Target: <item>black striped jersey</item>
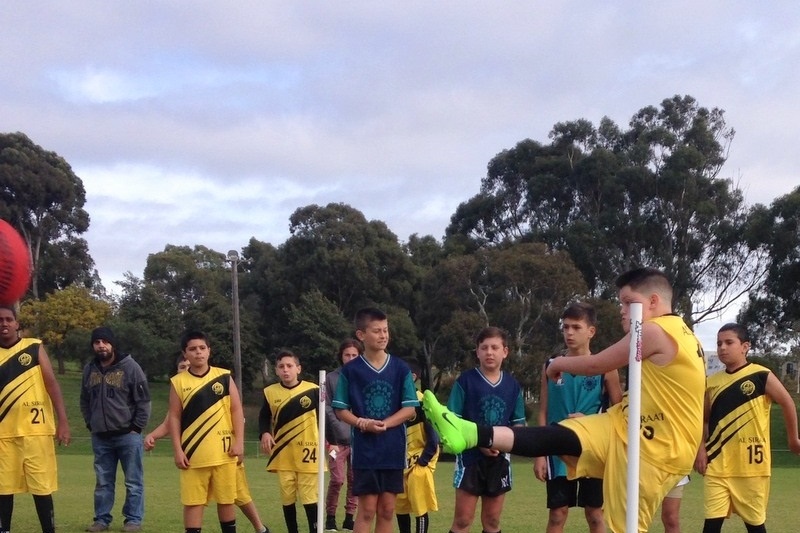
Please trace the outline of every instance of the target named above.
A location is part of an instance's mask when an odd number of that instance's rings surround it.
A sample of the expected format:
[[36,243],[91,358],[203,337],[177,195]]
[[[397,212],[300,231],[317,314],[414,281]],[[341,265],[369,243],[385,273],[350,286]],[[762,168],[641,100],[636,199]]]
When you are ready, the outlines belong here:
[[709,376],[707,384],[707,395],[710,406],[708,426],[709,430],[706,446],[708,458],[707,475],[717,477],[744,477],[769,476],[771,472],[770,421],[771,398],[766,392],[766,385],[770,370],[758,364],[749,363],[733,372],[721,371]]
[[229,456],[228,452],[233,444],[234,434],[231,413],[230,386],[231,378],[230,371],[213,366],[202,376],[196,376],[189,371],[179,373],[171,378],[171,383],[183,405],[180,423],[181,433],[181,445],[189,460],[191,468],[213,466],[237,461],[236,457]]
[[271,420],[269,431],[272,435],[275,443],[266,468],[270,472],[283,471],[318,473],[318,459],[319,429],[317,416],[319,404],[319,386],[307,381],[300,381],[296,386],[289,388],[280,383],[272,384],[264,389],[265,405]]
[[0,348],[0,438],[55,434],[55,415],[51,399],[45,385],[39,361],[40,340],[33,338],[22,338],[10,348]]

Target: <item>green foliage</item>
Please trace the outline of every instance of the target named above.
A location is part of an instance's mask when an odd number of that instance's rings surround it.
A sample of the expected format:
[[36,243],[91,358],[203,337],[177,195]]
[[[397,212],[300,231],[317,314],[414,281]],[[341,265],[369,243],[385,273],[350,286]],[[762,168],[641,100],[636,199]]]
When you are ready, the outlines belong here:
[[[59,373],[63,373],[66,359],[83,359],[88,351],[89,332],[96,327],[104,324],[112,314],[112,308],[107,302],[96,299],[87,289],[74,285],[47,295],[44,300],[38,301],[34,300],[26,301],[21,307],[19,317],[20,322],[30,335],[41,338],[57,360]],[[74,341],[78,338],[87,340],[79,351]]]
[[566,251],[582,274],[592,296],[607,298],[614,294],[613,280],[618,274],[633,267],[645,265],[661,268],[670,273],[675,289],[675,307],[693,324],[723,309],[754,285],[764,266],[751,254],[741,236],[746,226],[746,210],[741,192],[730,181],[717,178],[734,131],[726,125],[722,110],[701,108],[693,98],[676,96],[662,101],[660,107],[647,106],[634,115],[626,132],[605,118],[598,129],[585,120],[555,124],[548,146],[528,139],[499,154],[490,162],[479,194],[459,206],[447,231],[448,240],[470,238],[478,247],[495,246],[511,241],[545,242],[552,249]]
[[87,231],[89,224],[89,215],[83,208],[85,201],[85,192],[82,181],[75,175],[70,166],[62,157],[37,145],[22,133],[0,134],[0,218],[7,220],[22,234],[30,248],[33,271],[31,291],[34,299],[38,299],[40,295],[64,288],[76,283],[90,288],[95,280],[92,274],[94,264],[88,252],[86,241],[79,236]]
[[790,193],[775,199],[769,207],[758,205],[752,211],[747,238],[754,248],[763,246],[770,259],[766,275],[758,290],[751,292],[747,303],[740,313],[739,320],[748,326],[753,337],[760,349],[784,352],[798,345],[800,338],[800,186]]

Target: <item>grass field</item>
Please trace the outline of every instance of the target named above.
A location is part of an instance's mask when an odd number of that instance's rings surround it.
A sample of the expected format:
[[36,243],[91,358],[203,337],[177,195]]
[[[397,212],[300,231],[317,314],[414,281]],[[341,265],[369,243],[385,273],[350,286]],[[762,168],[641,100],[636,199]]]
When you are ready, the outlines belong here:
[[[94,479],[90,441],[80,417],[78,398],[81,376],[75,371],[59,377],[70,418],[74,440],[68,448],[60,448],[58,461],[60,490],[54,495],[58,533],[80,533],[91,522]],[[182,524],[177,471],[173,464],[170,447],[167,442],[161,442],[154,452],[145,457],[146,505],[145,532],[182,532]],[[547,516],[544,485],[532,476],[532,460],[514,459],[514,490],[507,496],[501,527],[507,533],[524,533],[544,530]],[[800,459],[784,451],[775,451],[771,493],[767,525],[770,533],[796,533],[797,487]],[[249,422],[246,465],[252,493],[263,518],[274,533],[286,532],[279,503],[276,476],[264,472],[265,458],[257,455],[258,449],[255,440],[255,424]],[[431,516],[431,532],[447,532],[452,518],[454,494],[451,484],[453,463],[441,463],[436,474],[437,492],[441,510]],[[701,530],[703,520],[702,479],[696,475],[686,489],[682,509],[682,529],[687,532]],[[30,496],[22,494],[15,499],[13,533],[34,533],[40,531]],[[165,384],[154,384],[152,388],[153,400],[152,428],[164,418],[168,390]],[[124,491],[121,471],[118,476],[117,497],[112,530],[119,530],[122,524],[120,513]],[[565,530],[570,533],[587,531],[581,510],[573,510]],[[786,447],[782,421],[778,410],[773,423],[775,448]],[[220,530],[213,505],[206,512],[204,531],[215,532]],[[744,526],[735,515],[724,527],[723,531],[744,531]],[[237,514],[239,532],[250,532],[252,528],[243,515]],[[247,409],[248,420],[256,420],[257,407]],[[656,521],[650,531],[663,531],[660,522]],[[471,530],[480,532],[480,523],[476,522]],[[301,511],[301,531],[305,530]]]

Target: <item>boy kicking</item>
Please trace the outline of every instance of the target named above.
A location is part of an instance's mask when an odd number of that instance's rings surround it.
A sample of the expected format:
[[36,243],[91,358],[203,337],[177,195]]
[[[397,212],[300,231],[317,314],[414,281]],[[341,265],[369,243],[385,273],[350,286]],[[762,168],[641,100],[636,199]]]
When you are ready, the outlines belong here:
[[[672,288],[666,276],[656,269],[640,268],[621,275],[616,281],[621,308],[622,324],[627,333],[621,340],[598,354],[557,358],[547,367],[548,378],[557,379],[563,373],[590,375],[599,375],[627,365],[630,341],[629,307],[633,303],[641,303],[643,308],[642,341],[642,374],[639,513],[639,531],[646,532],[665,494],[691,470],[702,436],[705,377],[703,353],[698,340],[682,320],[672,313]],[[605,518],[611,531],[617,533],[625,531],[626,514],[627,428],[627,397],[604,413],[569,419],[552,426],[518,427],[480,426],[459,418],[437,402],[435,396],[428,390],[423,401],[426,414],[439,433],[445,449],[455,453],[474,447],[487,447],[524,456],[561,455],[568,464],[568,478],[587,477],[604,478]]]

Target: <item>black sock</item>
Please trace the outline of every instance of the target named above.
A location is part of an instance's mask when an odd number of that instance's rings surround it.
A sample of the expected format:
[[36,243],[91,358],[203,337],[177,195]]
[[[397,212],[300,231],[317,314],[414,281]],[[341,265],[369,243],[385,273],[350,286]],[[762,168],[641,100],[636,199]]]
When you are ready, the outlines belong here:
[[224,522],[220,521],[221,531],[223,533],[236,533],[236,523],[235,519],[233,520]]
[[493,443],[493,427],[489,426],[477,425],[477,446],[485,448],[491,448]]
[[745,523],[745,526],[748,533],[766,533],[766,531],[765,524],[755,525],[753,525]]
[[310,504],[305,504],[304,507],[309,526],[310,533],[316,533],[317,527],[316,521],[317,517],[317,509],[318,511],[317,503]]
[[725,519],[724,517],[705,519],[703,529],[703,533],[721,533],[723,523]]
[[396,514],[397,520],[400,533],[411,533],[411,519],[410,514]]
[[579,439],[573,431],[557,424],[533,427],[511,427],[514,434],[514,441],[511,454],[529,457],[536,457],[552,455],[561,455],[580,456],[582,449]]
[[283,505],[283,511],[284,517],[287,528],[288,533],[298,533],[298,527],[297,522],[296,509],[294,504],[290,505]]
[[[491,533],[484,530],[482,530],[482,533]],[[499,530],[496,532],[493,533],[502,533],[502,531],[500,530]]]
[[14,499],[14,495],[0,495],[0,530],[5,531],[10,531],[12,512],[13,514]]
[[185,533],[201,533],[201,529],[203,528],[185,528]]
[[428,533],[429,519],[428,514],[426,513],[416,517],[416,533]]
[[43,533],[55,533],[54,508],[52,495],[33,495],[33,498],[37,514]]

